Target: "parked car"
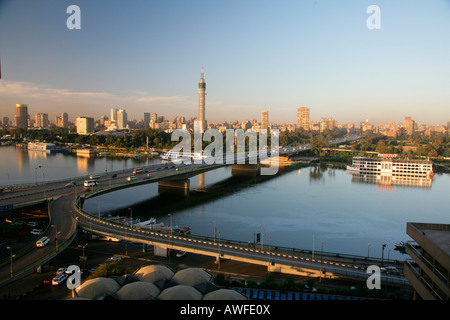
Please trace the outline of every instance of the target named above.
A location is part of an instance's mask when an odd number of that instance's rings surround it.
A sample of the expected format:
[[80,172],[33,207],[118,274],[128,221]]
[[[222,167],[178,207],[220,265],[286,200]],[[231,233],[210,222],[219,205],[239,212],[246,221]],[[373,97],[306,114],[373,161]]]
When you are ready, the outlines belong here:
[[34,227],[38,226],[38,223],[36,222],[31,221],[27,223],[27,226]]
[[128,178],[127,176],[127,181],[131,181],[136,179],[136,177],[134,176],[129,176]]

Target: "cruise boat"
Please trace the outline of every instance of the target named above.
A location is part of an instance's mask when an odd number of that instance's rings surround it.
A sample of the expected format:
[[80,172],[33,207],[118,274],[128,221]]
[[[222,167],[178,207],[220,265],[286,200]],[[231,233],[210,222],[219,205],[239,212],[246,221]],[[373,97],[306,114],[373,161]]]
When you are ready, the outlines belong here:
[[193,159],[194,160],[203,160],[207,158],[207,156],[201,153],[178,152],[174,152],[171,150],[161,155],[162,160],[167,161],[171,161],[173,162]]
[[27,149],[31,151],[37,151],[44,152],[48,154],[62,152],[66,151],[63,149],[57,149],[55,144],[51,143],[39,142],[29,142],[27,145]]
[[428,160],[420,160],[400,159],[396,158],[396,155],[389,155],[379,154],[377,158],[361,157],[353,157],[352,164],[351,166],[347,166],[347,170],[351,173],[369,174],[378,175],[390,175],[400,177],[432,178],[433,174],[433,163]]

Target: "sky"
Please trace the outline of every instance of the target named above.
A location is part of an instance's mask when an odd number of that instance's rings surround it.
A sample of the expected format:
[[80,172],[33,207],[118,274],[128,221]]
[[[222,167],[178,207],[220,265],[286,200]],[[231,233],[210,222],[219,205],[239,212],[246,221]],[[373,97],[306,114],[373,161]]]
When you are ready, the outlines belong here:
[[[97,119],[102,115],[110,115],[110,108],[124,108],[130,119],[142,119],[144,112],[156,113],[169,119],[176,116],[198,117],[198,85],[201,69],[204,68],[206,85],[206,119],[210,122],[261,119],[261,110],[269,110],[269,123],[295,123],[297,107],[309,107],[312,122],[331,117],[340,123],[403,123],[405,116],[411,116],[417,123],[446,124],[450,119],[450,0],[226,0],[69,0],[0,0],[0,50],[1,68],[0,91],[0,116],[8,116],[13,119],[17,102],[27,104],[30,116],[40,112],[48,113],[51,121],[63,112],[68,112],[70,122],[81,116],[90,116]],[[66,22],[73,14],[65,12],[71,4],[80,7],[80,29],[68,29]],[[368,29],[367,21],[373,21],[373,12],[366,9],[375,4],[380,10],[379,29]]]

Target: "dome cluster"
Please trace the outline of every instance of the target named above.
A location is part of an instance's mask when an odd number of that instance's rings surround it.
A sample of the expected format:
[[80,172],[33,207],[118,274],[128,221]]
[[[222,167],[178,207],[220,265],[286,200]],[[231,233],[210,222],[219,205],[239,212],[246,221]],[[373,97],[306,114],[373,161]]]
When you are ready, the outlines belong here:
[[225,289],[217,287],[213,282],[213,276],[205,270],[198,268],[188,268],[175,272],[163,265],[149,265],[138,270],[133,274],[129,274],[116,278],[99,277],[85,281],[80,287],[75,290],[75,296],[71,299],[92,299],[99,300],[106,299],[129,300],[248,300],[246,296],[232,289]]

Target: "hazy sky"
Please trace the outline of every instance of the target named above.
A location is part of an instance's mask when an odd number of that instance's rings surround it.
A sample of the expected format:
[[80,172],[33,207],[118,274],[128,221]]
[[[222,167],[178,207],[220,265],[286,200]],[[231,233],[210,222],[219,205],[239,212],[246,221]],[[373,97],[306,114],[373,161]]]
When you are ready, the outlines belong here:
[[[309,107],[311,120],[332,117],[340,123],[368,121],[372,123],[404,122],[404,116],[410,116],[419,123],[444,124],[450,120],[450,0],[269,0],[119,0],[0,0],[0,51],[2,78],[0,82],[0,116],[8,116],[13,119],[16,103],[28,103],[29,113],[47,112],[52,122],[55,116],[67,111],[70,121],[81,115],[97,118],[109,114],[112,107],[126,109],[129,118],[142,119],[144,112],[155,112],[168,118],[178,115],[193,117],[198,116],[198,83],[203,66],[207,85],[206,118],[209,122],[260,119],[262,109],[268,109],[270,122],[296,122],[296,108],[303,106]],[[69,30],[65,23],[71,15],[65,12],[72,3],[81,8],[81,30]],[[377,5],[381,10],[380,29],[370,30],[365,23],[372,14],[365,12],[370,5]]]

